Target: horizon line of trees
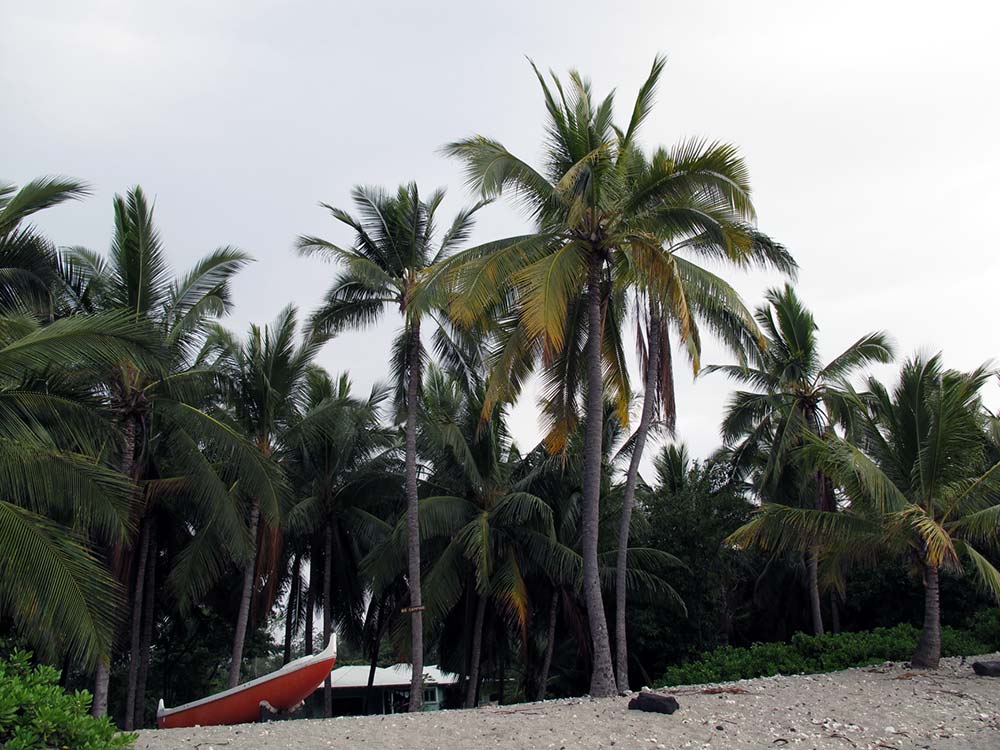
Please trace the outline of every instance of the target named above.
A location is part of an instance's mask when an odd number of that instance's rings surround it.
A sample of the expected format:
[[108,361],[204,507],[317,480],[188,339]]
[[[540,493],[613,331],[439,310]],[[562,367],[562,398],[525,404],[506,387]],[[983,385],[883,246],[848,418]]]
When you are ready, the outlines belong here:
[[[940,657],[942,576],[969,572],[992,599],[1000,601],[1000,419],[982,404],[981,390],[996,373],[987,364],[967,374],[946,369],[939,354],[906,359],[895,388],[859,375],[896,355],[885,332],[869,332],[827,363],[820,360],[817,323],[787,281],[751,311],[731,284],[708,268],[770,270],[793,280],[798,267],[788,250],[756,228],[747,167],[733,145],[692,139],[646,152],[638,141],[666,60],[657,57],[624,122],[615,122],[613,93],[598,101],[585,78],[537,74],[547,112],[543,167],[538,170],[492,139],[477,135],[443,147],[462,164],[476,202],[439,227],[443,191],[356,187],[351,211],[324,204],[347,240],[299,237],[296,252],[328,258],[338,269],[320,306],[303,320],[291,304],[271,323],[236,335],[219,323],[232,308],[231,280],[252,260],[236,247],[220,247],[175,276],[142,188],[116,197],[109,253],[55,246],[28,222],[33,214],[89,192],[77,181],[52,177],[0,188],[0,454],[0,630],[34,643],[40,657],[93,671],[94,713],[102,716],[112,702],[125,729],[144,725],[151,672],[173,693],[239,684],[248,656],[267,652],[272,613],[281,613],[286,663],[300,634],[307,654],[335,628],[374,669],[387,647],[413,664],[410,710],[420,710],[425,652],[465,679],[465,706],[477,706],[484,679],[503,687],[516,672],[523,697],[542,698],[552,689],[554,663],[567,689],[601,697],[627,690],[649,672],[627,645],[645,619],[705,610],[733,614],[731,584],[801,570],[812,632],[838,627],[850,575],[893,560],[914,568],[924,590],[923,633],[913,664],[935,668]],[[638,473],[651,438],[675,432],[674,359],[681,352],[695,373],[721,373],[741,385],[727,406],[720,453],[694,466],[676,444],[657,456],[655,486]],[[373,324],[397,314],[400,329],[388,355],[390,380],[359,396],[346,373],[334,377],[315,364],[318,351],[337,334]],[[541,376],[545,440],[523,454],[509,435],[506,413],[532,375]],[[506,198],[525,210],[531,230],[469,247],[475,217],[492,201]],[[654,524],[679,522],[662,503],[696,492],[705,549],[672,554],[692,540],[659,536]],[[736,364],[701,366],[703,337],[723,343]],[[631,383],[625,339],[635,327],[639,386]],[[186,659],[201,676],[178,688],[176,674]],[[679,582],[702,574],[713,587],[689,590]],[[333,711],[328,680],[323,710]]]

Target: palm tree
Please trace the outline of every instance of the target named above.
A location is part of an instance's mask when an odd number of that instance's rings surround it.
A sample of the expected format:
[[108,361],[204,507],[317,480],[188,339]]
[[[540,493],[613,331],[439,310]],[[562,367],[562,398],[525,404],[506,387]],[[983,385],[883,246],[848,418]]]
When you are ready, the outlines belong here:
[[941,651],[939,577],[941,569],[961,574],[964,560],[986,590],[1000,602],[1000,573],[987,558],[1000,544],[1000,462],[988,463],[987,420],[978,394],[992,374],[983,366],[967,374],[943,369],[940,354],[925,359],[918,355],[904,362],[898,383],[891,393],[875,379],[869,379],[867,393],[851,394],[858,412],[854,443],[837,435],[811,439],[805,457],[845,490],[851,507],[837,515],[810,508],[765,505],[755,519],[732,536],[739,543],[754,542],[773,549],[802,548],[817,542],[832,545],[845,555],[870,559],[880,554],[900,555],[914,565],[925,591],[923,631],[911,663],[916,667],[937,668]]
[[[322,539],[323,642],[329,642],[333,616],[353,639],[360,642],[364,625],[365,597],[369,592],[359,568],[361,560],[369,550],[367,529],[372,523],[381,524],[379,508],[386,483],[399,477],[392,469],[395,434],[380,423],[381,406],[388,396],[387,390],[377,385],[365,400],[351,396],[351,383],[346,373],[334,381],[324,369],[312,368],[307,372],[303,422],[323,422],[322,428],[300,431],[287,459],[304,495],[288,514],[288,530],[300,534],[320,535]],[[324,683],[324,710],[327,717],[333,712],[330,677]]]
[[[222,377],[233,421],[251,441],[261,459],[280,465],[287,463],[290,453],[307,434],[328,428],[324,422],[330,415],[330,410],[318,407],[304,416],[314,357],[327,339],[310,330],[300,344],[296,342],[297,312],[293,306],[287,306],[269,326],[251,325],[246,338],[241,342],[226,330],[216,327],[205,348],[215,358],[203,357]],[[278,571],[269,569],[280,557],[279,531],[283,513],[282,494],[261,495],[252,491],[244,491],[246,522],[250,541],[248,553],[241,561],[243,566],[242,586],[233,642],[228,686],[235,687],[239,683],[244,645],[250,618],[251,602],[261,578],[275,579]]]
[[551,509],[542,499],[520,488],[514,478],[521,460],[513,447],[499,407],[485,423],[482,419],[483,384],[470,388],[464,380],[451,377],[439,368],[430,368],[425,379],[420,438],[424,454],[431,458],[434,470],[429,482],[438,493],[421,501],[422,536],[447,542],[431,567],[426,580],[427,601],[432,621],[440,621],[458,602],[465,589],[476,600],[468,662],[469,668],[465,704],[467,708],[476,706],[479,687],[484,621],[489,604],[518,632],[525,634],[530,597],[525,582],[525,535],[528,530],[546,536],[553,536]]
[[[583,525],[584,588],[594,654],[591,695],[606,696],[615,693],[615,680],[598,570],[598,522],[600,515],[600,458],[602,451],[602,414],[606,389],[625,416],[629,399],[627,375],[612,319],[623,314],[619,301],[624,283],[640,284],[677,319],[683,332],[690,332],[690,317],[677,276],[683,272],[668,245],[671,238],[710,235],[728,259],[747,263],[755,252],[744,231],[734,235],[729,229],[753,218],[746,168],[733,146],[691,140],[643,159],[635,140],[651,109],[655,86],[666,61],[658,56],[636,100],[627,127],[617,128],[613,121],[613,94],[596,104],[589,82],[573,71],[567,88],[553,75],[554,91],[536,69],[548,112],[545,167],[542,173],[512,154],[499,142],[479,135],[449,144],[444,152],[463,161],[470,186],[487,198],[510,192],[535,223],[534,231],[467,250],[456,263],[454,316],[464,323],[487,315],[511,323],[502,334],[485,408],[494,400],[512,400],[539,358],[563,383],[574,383],[580,374],[568,372],[563,352],[587,335],[583,356],[583,379],[586,384]],[[566,397],[557,410],[552,446],[564,445],[575,418]]]
[[[198,261],[190,271],[177,279],[171,273],[149,203],[141,187],[114,199],[115,228],[108,258],[81,248],[70,249],[63,260],[68,276],[77,280],[72,302],[81,313],[90,310],[119,312],[154,329],[160,355],[154,363],[123,357],[102,376],[109,409],[117,424],[120,445],[117,457],[119,471],[133,486],[132,534],[124,543],[111,546],[110,559],[116,579],[129,590],[129,642],[130,654],[124,726],[132,729],[141,710],[138,685],[144,655],[140,654],[142,611],[148,558],[156,554],[156,540],[152,533],[152,513],[164,495],[176,495],[179,483],[185,485],[203,520],[232,531],[238,526],[237,510],[228,487],[234,481],[268,495],[275,495],[272,473],[241,435],[215,418],[207,408],[215,390],[215,373],[195,365],[194,357],[213,320],[227,313],[231,305],[230,278],[250,261],[247,255],[231,247],[221,247]],[[106,712],[110,670],[107,661],[98,663],[92,711],[99,716]],[[187,563],[179,574],[190,576],[193,565]],[[239,534],[228,534],[234,545],[242,540]],[[187,555],[194,560],[196,549]]]
[[89,189],[83,182],[61,177],[48,177],[33,180],[19,189],[10,184],[0,183],[0,311],[31,310],[44,319],[53,318],[60,297],[67,290],[62,258],[51,242],[32,226],[25,224],[25,220],[35,213],[68,200],[79,199],[89,194]]
[[407,505],[408,573],[412,679],[410,695],[410,711],[421,710],[423,693],[423,622],[417,480],[417,408],[424,352],[421,340],[421,326],[425,318],[431,318],[444,306],[448,291],[448,278],[434,269],[467,239],[473,225],[473,216],[483,203],[461,211],[440,239],[436,239],[435,214],[445,196],[443,191],[434,192],[427,201],[421,199],[417,186],[411,182],[391,194],[376,188],[357,187],[351,192],[358,216],[322,203],[335,219],[351,228],[355,234],[354,246],[346,248],[316,237],[300,237],[297,247],[302,255],[321,254],[343,267],[313,320],[313,327],[330,335],[348,328],[359,328],[374,324],[391,304],[397,307],[403,319],[403,328],[393,347],[393,367],[396,383],[397,414],[405,414],[405,494]]
[[[722,220],[716,231],[692,233],[689,228],[663,240],[663,248],[672,256],[675,267],[673,283],[682,288],[672,306],[659,303],[653,288],[640,295],[635,305],[636,317],[645,309],[645,336],[642,325],[638,325],[637,340],[644,392],[640,419],[630,446],[631,455],[626,475],[618,533],[619,539],[615,594],[615,671],[619,693],[629,691],[626,606],[627,551],[639,469],[655,414],[668,434],[673,434],[676,417],[671,339],[671,327],[686,351],[695,377],[699,372],[702,343],[701,328],[713,333],[734,356],[744,359],[747,346],[759,343],[761,334],[740,297],[724,280],[701,266],[693,258],[708,258],[739,268],[754,266],[775,269],[794,277],[798,266],[785,248],[762,233],[740,221]],[[651,167],[636,156],[638,167],[632,177],[640,181]],[[626,275],[625,283],[643,290],[645,285],[641,275],[633,279]],[[726,249],[734,244],[744,249],[734,253]],[[648,296],[645,305],[640,299]]]
[[[818,511],[831,512],[836,510],[833,488],[822,472],[811,476],[795,464],[795,450],[805,444],[810,436],[824,438],[830,435],[835,425],[849,426],[853,407],[847,397],[845,380],[868,364],[889,362],[893,356],[892,344],[884,332],[875,332],[864,335],[825,365],[821,360],[816,333],[818,327],[811,313],[804,307],[791,286],[766,292],[767,305],[757,309],[756,317],[765,335],[765,346],[750,350],[752,359],[749,365],[708,366],[704,372],[722,372],[739,383],[752,387],[755,391],[737,391],[730,399],[722,427],[723,440],[728,447],[741,442],[736,455],[750,451],[767,440],[766,463],[762,469],[760,479],[762,493],[776,495],[779,484],[790,476],[796,477],[802,496],[812,495],[810,502]],[[814,634],[824,633],[819,584],[820,549],[815,546],[807,552],[808,583]]]

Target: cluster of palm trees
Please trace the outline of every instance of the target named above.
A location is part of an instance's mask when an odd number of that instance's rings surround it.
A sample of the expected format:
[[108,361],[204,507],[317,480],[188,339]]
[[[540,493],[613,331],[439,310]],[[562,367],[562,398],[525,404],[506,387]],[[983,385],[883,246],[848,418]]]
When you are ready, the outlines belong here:
[[[87,194],[82,183],[54,178],[0,189],[0,404],[4,405],[0,483],[0,608],[45,657],[66,656],[95,669],[94,713],[106,713],[112,663],[125,664],[124,727],[142,725],[154,627],[165,596],[181,616],[211,594],[232,597],[235,615],[228,684],[239,683],[248,635],[274,610],[283,612],[286,662],[300,632],[310,653],[319,609],[324,643],[335,627],[361,648],[374,669],[386,638],[414,665],[409,708],[420,709],[425,636],[466,678],[466,705],[476,705],[487,651],[499,671],[514,657],[488,636],[498,628],[521,635],[521,656],[538,651],[531,680],[538,698],[546,694],[559,616],[570,621],[596,697],[628,689],[627,592],[670,597],[668,551],[629,547],[634,510],[646,487],[638,473],[651,433],[674,430],[673,353],[681,350],[698,373],[704,335],[714,335],[740,363],[718,369],[754,389],[735,396],[723,429],[732,475],[764,500],[763,511],[732,540],[808,558],[815,628],[822,630],[821,588],[835,592],[847,569],[883,552],[909,554],[922,572],[930,613],[936,613],[938,571],[968,560],[998,595],[1000,578],[991,562],[999,521],[996,427],[976,397],[990,372],[945,372],[937,358],[911,360],[893,394],[874,381],[861,393],[846,380],[860,368],[893,355],[885,335],[871,333],[825,366],[818,360],[814,322],[790,288],[773,292],[755,316],[725,279],[704,267],[765,268],[793,277],[797,266],[786,249],[755,228],[747,168],[732,145],[692,140],[646,152],[637,141],[665,62],[657,57],[624,122],[616,122],[613,94],[597,101],[587,80],[573,72],[567,81],[537,72],[547,112],[544,163],[538,170],[494,140],[475,135],[443,149],[461,162],[477,201],[442,228],[436,224],[444,193],[356,187],[351,212],[326,205],[346,241],[299,237],[296,250],[330,258],[339,270],[320,306],[302,321],[291,305],[270,324],[236,336],[219,323],[232,306],[230,281],[251,259],[236,248],[220,247],[179,277],[169,268],[148,200],[138,187],[115,199],[113,239],[107,255],[53,245],[26,221],[32,213]],[[401,328],[389,355],[390,382],[358,397],[346,375],[333,377],[314,363],[321,346],[341,332],[374,324],[394,308]],[[509,435],[506,411],[534,375],[541,379],[544,443],[522,454]],[[503,197],[525,210],[531,230],[468,247],[477,211]],[[635,403],[625,342],[636,330],[642,406]],[[918,659],[933,664],[936,632],[929,626]],[[528,643],[532,618],[545,621],[541,643]]]
[[984,365],[970,372],[945,370],[940,355],[916,355],[903,362],[897,385],[890,389],[869,375],[860,391],[848,379],[868,364],[891,362],[894,348],[883,332],[867,333],[825,365],[819,355],[815,320],[790,287],[770,291],[756,315],[765,336],[745,366],[711,367],[750,389],[733,394],[721,429],[735,477],[750,483],[763,505],[759,514],[730,537],[735,544],[755,544],[768,551],[801,553],[806,556],[814,634],[824,633],[821,589],[830,590],[830,616],[836,618],[847,572],[853,566],[899,557],[912,567],[925,590],[924,627],[913,661],[914,666],[936,668],[941,657],[939,572],[972,573],[985,591],[1000,602],[1000,573],[996,566],[1000,549],[1000,451],[997,417],[982,405],[981,390],[997,374]]

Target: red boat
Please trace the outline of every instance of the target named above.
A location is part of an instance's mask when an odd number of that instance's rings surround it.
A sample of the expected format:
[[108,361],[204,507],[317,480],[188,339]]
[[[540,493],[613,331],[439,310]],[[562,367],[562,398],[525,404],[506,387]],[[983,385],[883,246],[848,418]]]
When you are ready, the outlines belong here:
[[285,711],[295,708],[325,680],[336,660],[336,639],[334,635],[324,651],[292,661],[277,671],[217,694],[173,708],[166,708],[161,698],[157,713],[157,726],[162,729],[195,726],[226,725],[259,721],[262,705],[274,711]]

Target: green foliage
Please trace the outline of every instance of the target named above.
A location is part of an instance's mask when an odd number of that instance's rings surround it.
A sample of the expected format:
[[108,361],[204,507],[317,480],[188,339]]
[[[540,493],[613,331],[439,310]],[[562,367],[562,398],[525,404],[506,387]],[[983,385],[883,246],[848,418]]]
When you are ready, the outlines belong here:
[[969,620],[969,631],[974,638],[987,646],[986,651],[991,652],[1000,651],[1000,608],[991,608],[980,610]]
[[96,719],[90,716],[91,695],[85,691],[66,692],[58,684],[59,672],[51,666],[43,665],[32,666],[30,652],[15,651],[8,660],[0,660],[0,746],[9,750],[26,750],[40,748],[62,748],[76,750],[114,750],[131,747],[136,739],[135,734],[118,734],[113,723],[106,717]]
[[640,510],[644,523],[634,533],[637,545],[668,550],[696,574],[676,573],[670,581],[687,607],[687,616],[666,598],[631,603],[628,624],[630,650],[639,674],[659,674],[669,665],[739,638],[741,621],[750,603],[745,596],[739,602],[734,594],[742,581],[744,590],[753,586],[752,570],[747,570],[750,555],[725,546],[722,541],[749,518],[753,505],[727,485],[723,467],[717,464],[690,464],[681,450],[669,445],[654,460],[657,471],[657,487],[640,494]]
[[[887,661],[904,661],[912,655],[920,636],[920,630],[909,624],[901,624],[891,628],[879,628],[869,631],[814,636],[798,633],[787,643],[757,643],[747,648],[724,646],[707,653],[697,660],[669,668],[657,684],[664,686],[710,683],[784,674],[806,674],[866,666]],[[975,630],[964,630],[942,627],[942,656],[952,656],[988,653],[998,644],[980,638],[1000,636],[1000,618],[984,617]]]

